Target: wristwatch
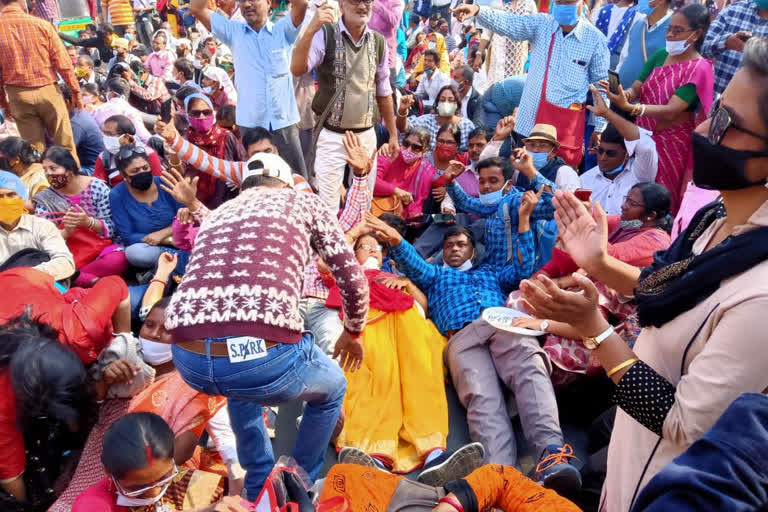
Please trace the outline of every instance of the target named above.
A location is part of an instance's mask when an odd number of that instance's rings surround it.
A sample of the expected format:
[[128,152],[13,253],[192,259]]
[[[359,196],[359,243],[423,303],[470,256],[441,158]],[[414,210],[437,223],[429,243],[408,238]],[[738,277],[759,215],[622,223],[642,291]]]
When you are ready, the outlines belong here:
[[601,343],[606,339],[614,332],[614,326],[610,326],[603,332],[595,337],[583,337],[582,339],[584,344],[586,348],[590,350],[594,350],[598,348]]
[[542,331],[547,332],[548,326],[549,328],[549,323],[547,320],[543,320],[540,325],[539,330]]

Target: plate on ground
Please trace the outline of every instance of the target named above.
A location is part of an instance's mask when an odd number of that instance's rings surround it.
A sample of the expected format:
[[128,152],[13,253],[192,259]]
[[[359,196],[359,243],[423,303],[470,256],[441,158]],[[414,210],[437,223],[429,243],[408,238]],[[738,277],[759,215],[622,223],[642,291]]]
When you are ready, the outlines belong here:
[[539,336],[547,334],[545,331],[528,329],[514,326],[513,322],[516,317],[531,317],[531,315],[515,309],[503,307],[492,307],[484,310],[481,316],[483,319],[493,326],[504,331],[529,336]]

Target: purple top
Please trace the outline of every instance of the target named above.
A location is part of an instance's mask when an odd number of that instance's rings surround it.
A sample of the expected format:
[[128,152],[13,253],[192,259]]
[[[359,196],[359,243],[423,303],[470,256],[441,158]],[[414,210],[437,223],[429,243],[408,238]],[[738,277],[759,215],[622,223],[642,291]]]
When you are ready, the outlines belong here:
[[[384,58],[379,64],[376,71],[376,97],[382,97],[392,95],[392,89],[389,81],[388,50],[386,46]],[[314,70],[323,60],[325,56],[325,48],[324,31],[320,30],[314,34],[309,52],[308,61],[308,71]],[[339,19],[339,26],[341,30],[349,35],[349,33],[343,23],[343,19]],[[370,28],[366,26],[363,37],[369,32]],[[360,44],[354,43],[358,46]],[[362,40],[357,43],[361,43]]]
[[397,29],[401,20],[405,6],[403,0],[374,0],[372,14],[368,26],[372,30],[378,32],[384,36],[388,45],[388,65],[390,69],[395,69],[395,60],[397,53]]

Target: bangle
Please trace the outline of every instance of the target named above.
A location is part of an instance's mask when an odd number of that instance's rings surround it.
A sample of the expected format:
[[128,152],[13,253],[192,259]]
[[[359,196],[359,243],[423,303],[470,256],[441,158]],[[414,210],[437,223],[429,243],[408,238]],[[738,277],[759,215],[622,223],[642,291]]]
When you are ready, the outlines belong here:
[[640,358],[634,357],[624,361],[613,368],[606,373],[607,376],[610,377],[619,371],[638,362]]
[[639,116],[641,117],[645,115],[646,109],[646,105],[644,104],[641,105],[641,110]]
[[150,284],[156,282],[161,283],[163,286],[164,288],[167,284],[167,282],[160,279],[153,278],[152,280],[151,278]]
[[454,508],[459,512],[465,512],[464,508],[458,500],[450,496],[445,496],[438,501],[438,503],[446,503]]
[[405,114],[401,114],[399,109],[398,108],[397,117],[406,118],[408,113],[406,112]]

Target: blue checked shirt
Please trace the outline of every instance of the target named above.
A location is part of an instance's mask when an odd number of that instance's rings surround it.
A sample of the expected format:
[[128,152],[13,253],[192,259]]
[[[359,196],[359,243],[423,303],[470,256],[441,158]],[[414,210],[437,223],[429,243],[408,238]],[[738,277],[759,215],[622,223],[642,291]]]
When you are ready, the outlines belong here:
[[726,41],[731,34],[741,31],[751,31],[754,37],[768,37],[768,18],[762,20],[759,16],[757,4],[752,0],[744,0],[732,4],[721,11],[708,30],[701,52],[704,57],[715,60],[714,73],[715,78],[714,89],[715,93],[722,93],[736,72],[742,66],[742,52],[726,49]]
[[[445,187],[458,211],[469,213],[486,218],[484,239],[486,248],[485,258],[484,262],[496,266],[504,265],[507,260],[507,237],[508,229],[512,231],[513,240],[517,230],[519,216],[518,212],[525,190],[517,187],[513,188],[502,200],[498,205],[490,206],[483,205],[480,200],[466,194],[463,189],[454,183]],[[554,207],[552,203],[552,194],[545,192],[536,206],[530,217],[531,223],[541,220],[550,220],[554,218]],[[556,185],[539,173],[531,180],[531,188],[537,192],[542,185],[548,185],[554,193]],[[504,213],[506,208],[509,212],[510,224],[509,228],[505,224]]]
[[534,246],[533,235],[530,231],[515,235],[515,246],[519,251],[523,262],[516,256],[508,264],[501,267],[484,264],[464,272],[452,268],[428,264],[405,239],[390,251],[391,256],[398,264],[398,268],[422,290],[428,298],[429,314],[439,331],[445,336],[449,330],[457,330],[479,318],[483,310],[490,307],[503,306],[508,293],[518,286],[521,279],[529,277],[534,271]]
[[[537,115],[552,34],[556,33],[552,54],[546,94],[547,101],[560,107],[567,108],[573,103],[581,104],[586,101],[589,84],[607,79],[610,57],[605,36],[583,16],[568,35],[564,36],[559,25],[551,15],[542,13],[517,15],[486,7],[479,7],[478,22],[485,27],[514,41],[529,41],[531,48],[528,76],[523,91],[514,131],[526,136],[530,134]],[[606,124],[604,118],[592,117],[597,132],[602,132]]]

